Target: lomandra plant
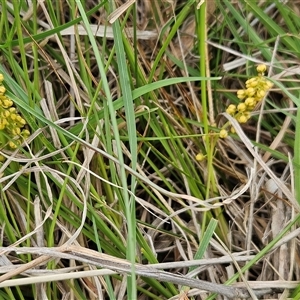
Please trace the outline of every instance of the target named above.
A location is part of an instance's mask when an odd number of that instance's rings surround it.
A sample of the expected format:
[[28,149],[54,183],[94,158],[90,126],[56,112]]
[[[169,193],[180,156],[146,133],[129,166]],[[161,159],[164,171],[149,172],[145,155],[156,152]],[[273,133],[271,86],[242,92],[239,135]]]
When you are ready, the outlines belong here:
[[[3,74],[0,74],[0,117],[1,115],[0,122],[0,132],[2,133],[0,136],[1,141],[0,142],[0,148],[7,148],[14,149],[21,145],[24,139],[28,138],[30,134],[29,130],[25,128],[26,123],[25,119],[21,116],[15,107],[13,102],[6,94],[6,89],[3,84],[4,78]],[[0,161],[4,161],[5,157],[2,155],[0,155]]]
[[[258,75],[247,80],[245,84],[247,88],[241,89],[237,91],[237,96],[240,100],[244,101],[238,104],[239,105],[230,104],[226,110],[226,112],[235,118],[238,122],[242,124],[247,122],[251,118],[251,113],[254,109],[258,103],[260,103],[265,96],[268,91],[273,87],[273,83],[268,80],[263,76],[266,71],[266,65],[260,64],[262,65],[258,65],[256,69],[258,73]],[[234,131],[233,127],[230,131]]]

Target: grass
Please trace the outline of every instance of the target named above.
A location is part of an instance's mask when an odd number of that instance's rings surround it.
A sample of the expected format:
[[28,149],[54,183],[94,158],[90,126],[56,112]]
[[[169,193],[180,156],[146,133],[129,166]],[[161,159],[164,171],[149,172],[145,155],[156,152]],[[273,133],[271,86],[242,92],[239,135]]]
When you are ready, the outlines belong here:
[[[5,130],[0,131],[2,161],[0,165],[1,202],[0,209],[2,263],[0,281],[0,299],[6,299],[178,299],[219,299],[236,297],[258,299],[299,299],[299,227],[300,187],[298,62],[300,55],[298,0],[291,3],[247,1],[167,1],[144,2],[134,1],[123,10],[121,1],[54,1],[34,2],[2,0],[0,21],[1,53],[0,73],[4,75],[5,96],[12,100],[31,134],[15,150],[8,146],[15,139]],[[267,65],[267,77],[274,85],[267,95],[255,108],[249,121],[242,125],[233,117],[225,113],[229,104],[239,104],[236,91],[244,88],[246,80],[256,75],[256,67],[260,62]],[[219,138],[219,132],[228,121],[235,130],[227,138]]]

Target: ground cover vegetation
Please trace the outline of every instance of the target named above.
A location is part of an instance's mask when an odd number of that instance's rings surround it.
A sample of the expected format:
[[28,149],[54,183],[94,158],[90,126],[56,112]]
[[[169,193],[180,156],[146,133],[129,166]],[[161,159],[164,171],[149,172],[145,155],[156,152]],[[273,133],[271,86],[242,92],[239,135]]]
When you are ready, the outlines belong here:
[[0,223],[1,232],[0,299],[154,299],[300,299],[299,237],[300,207],[300,121],[299,117],[300,1],[165,0],[65,1],[21,1],[0,0],[0,178],[1,190]]

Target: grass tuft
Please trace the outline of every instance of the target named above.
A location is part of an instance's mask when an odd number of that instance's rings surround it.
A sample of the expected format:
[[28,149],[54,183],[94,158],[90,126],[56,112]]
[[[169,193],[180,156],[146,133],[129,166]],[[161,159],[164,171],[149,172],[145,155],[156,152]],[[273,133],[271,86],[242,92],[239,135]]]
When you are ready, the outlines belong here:
[[0,19],[0,174],[1,196],[0,215],[2,260],[0,282],[0,299],[61,299],[67,296],[72,299],[216,299],[230,298],[299,299],[299,223],[300,219],[299,92],[300,23],[298,1],[194,1],[101,1],[95,5],[94,1],[2,1]]

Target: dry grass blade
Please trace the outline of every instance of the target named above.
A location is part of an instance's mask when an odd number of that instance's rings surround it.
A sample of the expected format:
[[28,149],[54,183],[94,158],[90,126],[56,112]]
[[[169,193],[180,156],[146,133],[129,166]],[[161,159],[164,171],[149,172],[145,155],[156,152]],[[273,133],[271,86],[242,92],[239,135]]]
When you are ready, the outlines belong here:
[[115,22],[128,8],[136,2],[136,0],[128,0],[127,2],[123,4],[112,13],[108,16],[108,19],[111,24]]
[[[49,249],[40,247],[35,249],[31,248],[3,248],[6,252],[15,251],[18,253],[27,253],[44,254],[30,263],[24,265],[13,271],[11,271],[4,275],[0,276],[0,282],[7,280],[13,276],[17,275],[46,262],[54,257],[57,257],[67,259],[72,259],[112,270],[121,273],[130,273],[131,269],[131,263],[123,259],[119,259],[110,255],[102,254],[92,250],[77,246],[66,245],[55,249],[53,248]],[[161,281],[170,282],[181,285],[205,290],[223,295],[229,298],[234,298],[239,297],[245,299],[250,296],[244,288],[238,289],[223,285],[212,283],[175,274],[158,270],[150,266],[136,264],[135,266],[136,274],[147,277],[159,279]]]
[[[135,28],[125,28],[124,31],[127,37],[130,38],[134,38],[134,32],[135,32],[137,40],[150,40],[155,39],[159,36],[158,35],[156,31],[138,30],[134,31],[134,29]],[[104,37],[108,39],[114,39],[114,35],[113,32],[112,27],[100,25],[95,25],[91,24],[90,27],[92,31],[94,36],[100,37]],[[82,25],[78,25],[75,27],[73,26],[63,30],[60,33],[62,36],[79,34],[81,36],[86,36],[87,34],[86,30],[85,29]]]

